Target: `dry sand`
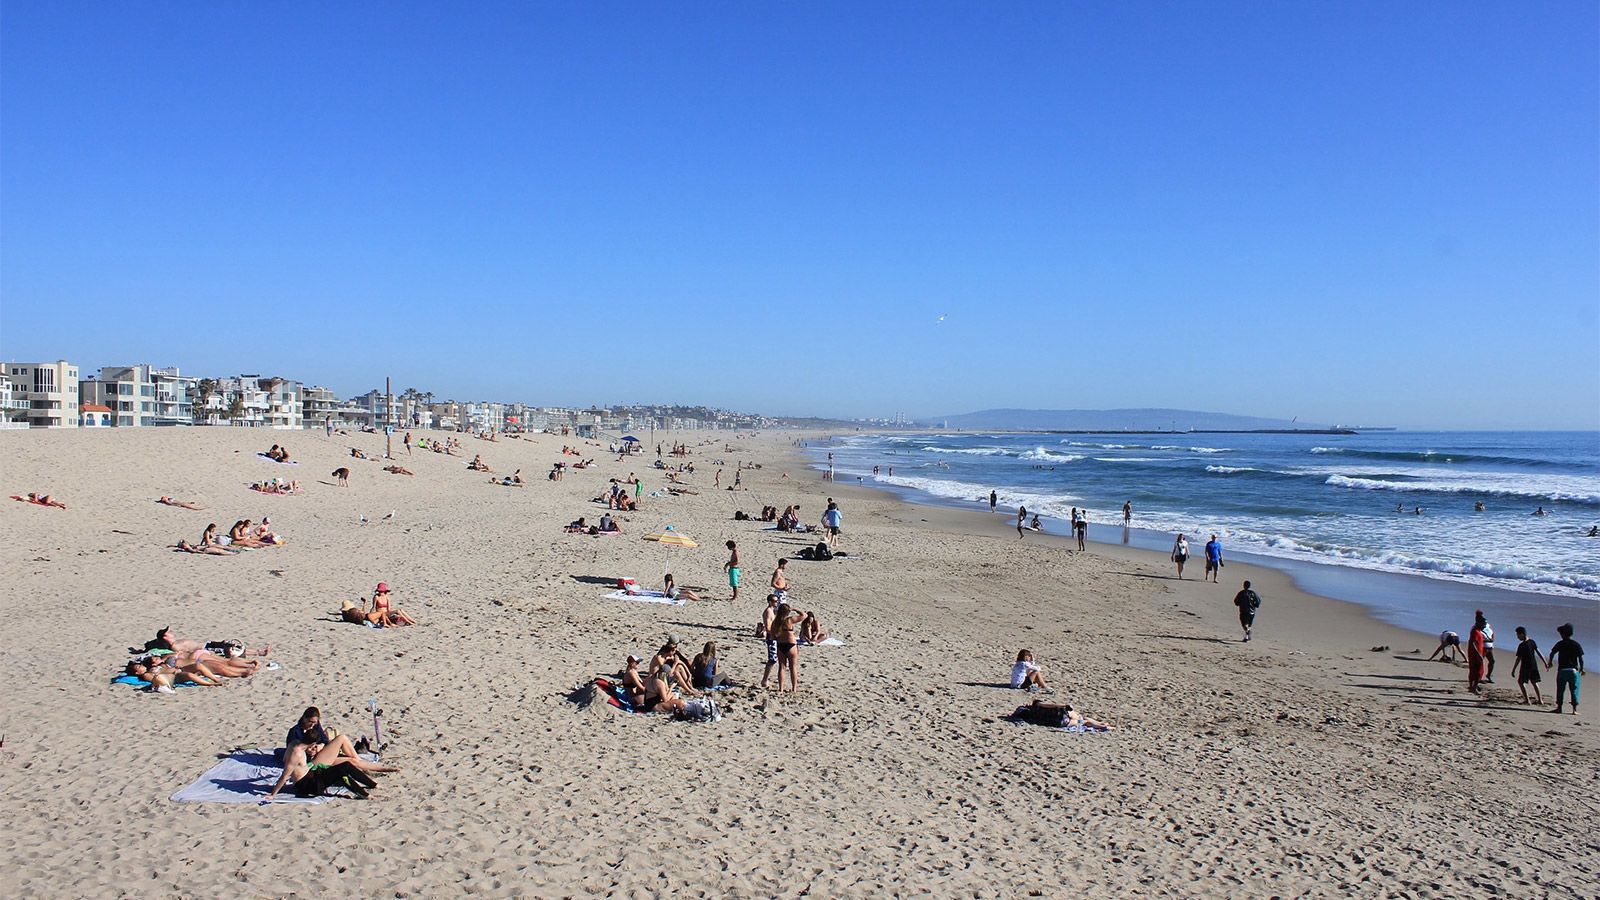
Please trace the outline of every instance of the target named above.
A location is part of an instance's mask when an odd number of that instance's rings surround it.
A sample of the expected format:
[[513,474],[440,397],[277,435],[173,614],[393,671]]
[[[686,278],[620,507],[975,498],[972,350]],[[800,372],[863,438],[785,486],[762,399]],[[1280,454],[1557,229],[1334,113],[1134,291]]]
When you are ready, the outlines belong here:
[[[65,897],[586,895],[771,897],[1160,895],[1595,896],[1600,850],[1587,823],[1600,811],[1599,742],[1588,720],[1516,706],[1506,648],[1486,701],[1467,695],[1461,668],[1421,661],[1433,645],[1335,602],[1301,594],[1276,573],[1230,564],[1223,586],[1173,581],[1158,555],[1097,545],[1082,555],[1036,535],[1020,541],[996,516],[907,506],[866,490],[822,483],[792,455],[787,434],[734,440],[691,434],[700,495],[646,500],[620,539],[562,535],[561,523],[602,510],[589,502],[612,475],[643,474],[647,492],[665,483],[643,457],[620,462],[591,446],[598,467],[543,481],[563,438],[464,442],[500,472],[522,467],[527,488],[498,488],[457,458],[417,452],[408,478],[348,457],[349,446],[379,451],[382,437],[215,429],[0,433],[4,493],[54,492],[70,510],[0,504],[1,607],[11,640],[0,707],[0,876],[9,895]],[[690,649],[716,639],[735,678],[758,681],[765,651],[750,635],[773,562],[803,543],[730,515],[798,501],[814,523],[828,493],[843,500],[850,562],[792,562],[793,597],[848,645],[803,650],[800,694],[730,690],[722,723],[698,725],[579,707],[567,699],[576,686],[675,631]],[[236,744],[275,745],[307,703],[351,734],[371,730],[364,704],[375,695],[385,710],[386,759],[406,770],[383,779],[372,801],[280,806],[176,804],[167,798]],[[134,646],[168,623],[181,635],[273,643],[281,670],[163,697],[106,684]],[[1001,685],[1018,647],[1031,647],[1061,699],[1120,726],[1113,734],[1072,735],[1001,720],[1024,696]],[[267,513],[289,544],[225,559],[171,552],[175,539]],[[592,579],[658,580],[667,559],[680,580],[720,600],[674,607],[608,601]],[[385,579],[422,626],[379,631],[338,623],[330,614]],[[1240,644],[1230,598],[1244,577],[1256,579],[1265,599],[1255,642]],[[710,490],[712,459],[763,463],[738,493]],[[747,590],[731,605],[721,569],[725,539],[741,542]],[[637,536],[669,523],[702,541],[698,550],[669,552]],[[276,475],[300,478],[303,496],[259,496],[246,483]],[[303,465],[283,468],[253,454],[284,441]],[[205,513],[156,505],[163,493],[205,504]],[[349,465],[350,487],[333,487],[330,470]]]

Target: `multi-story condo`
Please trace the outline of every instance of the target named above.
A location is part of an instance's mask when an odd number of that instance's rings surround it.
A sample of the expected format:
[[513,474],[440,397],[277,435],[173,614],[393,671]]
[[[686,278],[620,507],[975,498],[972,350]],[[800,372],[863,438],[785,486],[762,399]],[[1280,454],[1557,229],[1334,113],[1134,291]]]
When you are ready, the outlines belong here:
[[25,413],[29,426],[39,428],[76,428],[79,424],[79,369],[62,359],[52,363],[5,363],[0,366],[12,381],[13,396],[20,393],[27,406],[18,412]]
[[102,367],[97,377],[80,380],[80,403],[105,406],[112,410],[112,425],[119,427],[134,427],[187,425],[193,422],[191,399],[198,379],[183,377],[177,367],[156,368],[146,364],[129,366]]
[[199,417],[207,424],[228,424],[250,427],[267,427],[281,429],[299,429],[303,427],[303,388],[299,382],[277,377],[262,377],[257,374],[217,379],[215,389],[207,398]]
[[469,430],[476,432],[487,431],[501,431],[504,427],[504,404],[491,402],[466,403],[466,424]]
[[310,386],[303,389],[303,417],[307,427],[321,427],[328,418],[338,418],[338,411],[342,405],[333,390],[318,386]]
[[1,365],[0,367],[0,430],[23,429],[29,427],[27,415],[27,402],[21,390],[17,389],[11,377]]

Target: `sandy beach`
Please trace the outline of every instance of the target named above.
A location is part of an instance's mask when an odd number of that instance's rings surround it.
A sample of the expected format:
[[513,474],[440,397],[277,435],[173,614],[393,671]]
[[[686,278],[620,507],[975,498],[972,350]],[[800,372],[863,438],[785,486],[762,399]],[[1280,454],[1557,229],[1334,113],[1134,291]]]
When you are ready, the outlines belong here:
[[[1482,698],[1467,693],[1464,667],[1424,661],[1436,640],[1378,623],[1354,606],[1302,593],[1275,571],[1230,563],[1220,586],[1176,580],[1162,555],[1098,544],[1079,554],[1057,538],[1018,535],[1000,515],[906,505],[876,491],[818,480],[783,433],[656,435],[689,444],[693,495],[651,496],[667,484],[651,453],[619,460],[602,445],[582,447],[595,466],[546,481],[566,437],[463,441],[463,457],[396,449],[409,477],[349,454],[382,455],[383,436],[200,428],[0,433],[5,493],[51,492],[70,508],[0,504],[1,607],[17,644],[1,664],[8,697],[0,706],[0,854],[10,895],[50,897],[323,896],[1068,896],[1593,896],[1600,891],[1600,844],[1585,823],[1600,813],[1595,683],[1580,717],[1550,713],[1555,673],[1544,673],[1545,709],[1522,707],[1511,672],[1514,622],[1502,622],[1496,681]],[[381,778],[372,800],[303,804],[178,804],[168,798],[236,746],[276,747],[307,704],[351,736],[371,732],[370,697],[384,710],[385,760],[404,770]],[[790,563],[792,602],[816,613],[844,646],[802,648],[799,693],[758,690],[765,646],[753,636],[774,562],[815,541],[732,516],[799,502],[803,521],[816,523],[830,495],[842,503],[847,560]],[[670,632],[691,653],[716,640],[739,687],[721,694],[723,721],[699,725],[574,703],[574,689],[656,648]],[[161,696],[107,682],[164,625],[185,636],[272,645],[277,670]],[[1065,733],[1003,719],[1028,697],[1004,681],[1019,647],[1031,649],[1059,699],[1118,727],[1105,734]],[[287,544],[224,558],[174,552],[206,526],[268,515]],[[617,538],[564,534],[561,525],[605,510],[591,499],[629,472],[642,476],[646,495]],[[421,625],[381,631],[338,622],[340,600],[360,600],[381,580]],[[671,606],[604,599],[619,576],[656,588],[667,568],[708,601]],[[1265,598],[1254,641],[1242,644],[1230,598],[1247,577]],[[746,586],[733,604],[722,571],[724,540],[740,543]],[[639,538],[669,524],[700,542],[694,550],[665,548]],[[501,487],[464,465],[478,452],[499,476],[521,468],[526,487]],[[298,496],[256,494],[247,485],[273,476],[300,480]],[[255,453],[283,442],[301,464],[283,467]],[[712,489],[718,459],[725,488],[742,462],[742,491]],[[198,512],[156,504],[163,494],[206,507]],[[1594,621],[1577,623],[1579,642],[1599,643]],[[328,473],[349,467],[348,488]]]

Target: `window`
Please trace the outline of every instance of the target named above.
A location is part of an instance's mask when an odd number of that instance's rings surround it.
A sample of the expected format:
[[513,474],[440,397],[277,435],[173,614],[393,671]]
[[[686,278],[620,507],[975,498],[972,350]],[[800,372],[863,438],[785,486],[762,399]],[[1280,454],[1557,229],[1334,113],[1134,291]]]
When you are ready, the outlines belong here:
[[124,382],[117,385],[117,394],[124,396],[131,396],[133,392],[132,385]]
[[149,397],[153,395],[153,385],[149,384],[144,384],[140,386],[140,396]]
[[56,392],[54,369],[37,368],[33,370],[34,380],[34,392]]
[[133,425],[133,420],[131,416],[118,416],[118,425],[129,426]]
[[140,407],[142,412],[148,413],[153,410],[153,403],[146,401],[141,403]]

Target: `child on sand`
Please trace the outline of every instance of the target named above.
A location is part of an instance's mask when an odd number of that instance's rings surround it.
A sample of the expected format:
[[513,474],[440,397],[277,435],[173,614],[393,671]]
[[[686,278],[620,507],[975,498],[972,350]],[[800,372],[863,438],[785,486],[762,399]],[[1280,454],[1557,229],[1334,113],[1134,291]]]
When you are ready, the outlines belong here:
[[1539,669],[1541,665],[1548,665],[1548,661],[1542,656],[1534,640],[1528,637],[1525,627],[1518,626],[1515,631],[1519,642],[1515,652],[1512,674],[1516,678],[1522,693],[1522,700],[1525,705],[1529,703],[1528,688],[1531,683],[1537,705],[1542,706],[1542,697],[1539,686],[1540,678]]
[[1557,668],[1555,712],[1560,714],[1564,690],[1570,690],[1572,715],[1577,714],[1579,696],[1580,676],[1584,673],[1583,648],[1572,639],[1574,627],[1568,623],[1559,626],[1557,630],[1562,640],[1553,645],[1546,666],[1547,670],[1553,665]]

